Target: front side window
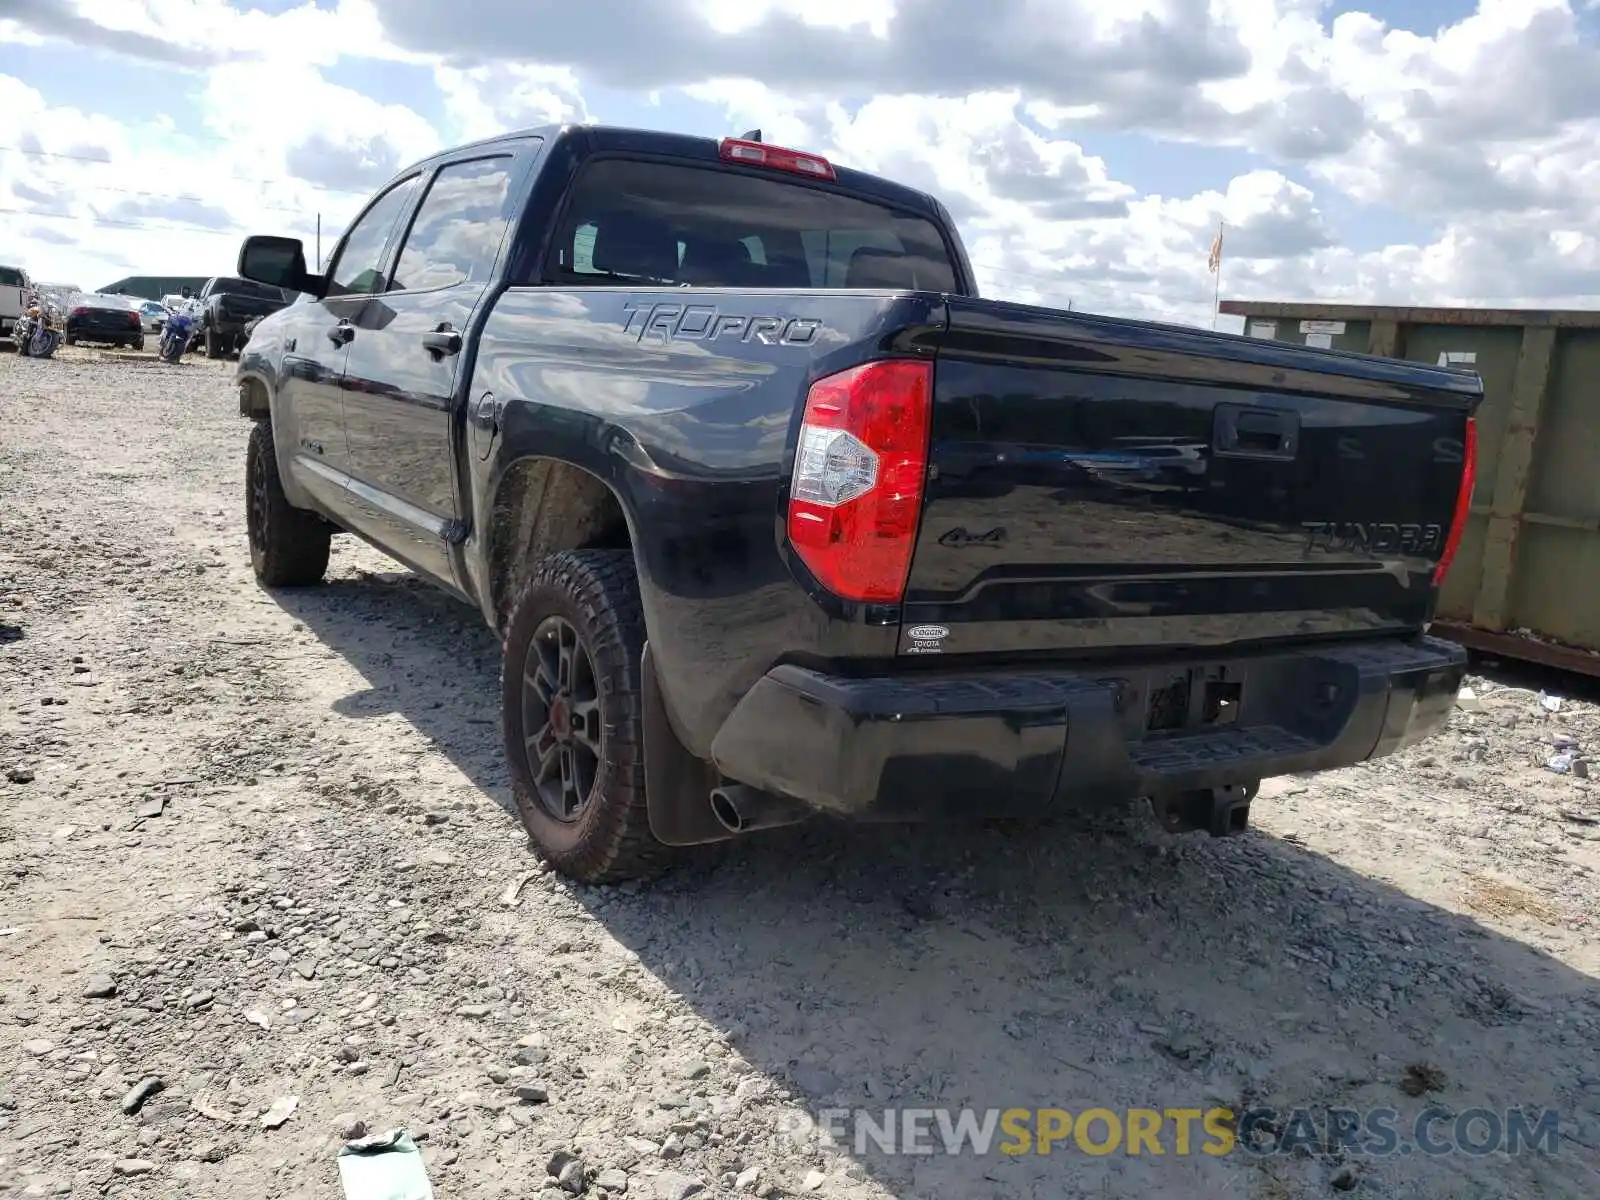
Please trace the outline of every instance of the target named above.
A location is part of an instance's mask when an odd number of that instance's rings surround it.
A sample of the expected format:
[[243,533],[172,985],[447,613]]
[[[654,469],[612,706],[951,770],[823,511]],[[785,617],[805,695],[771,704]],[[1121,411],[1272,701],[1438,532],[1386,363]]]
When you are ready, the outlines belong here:
[[439,289],[469,282],[485,283],[492,271],[508,221],[507,205],[513,157],[504,156],[449,164],[441,169],[433,180],[406,237],[390,286],[389,291],[415,291]]
[[408,206],[421,176],[413,176],[396,185],[378,199],[350,229],[330,271],[327,296],[371,293],[381,289],[384,253],[400,217]]
[[708,167],[604,158],[586,165],[579,173],[545,273],[557,284],[788,288],[835,288],[956,291],[956,275],[946,242],[934,221],[867,198],[840,194],[778,176],[766,177]]

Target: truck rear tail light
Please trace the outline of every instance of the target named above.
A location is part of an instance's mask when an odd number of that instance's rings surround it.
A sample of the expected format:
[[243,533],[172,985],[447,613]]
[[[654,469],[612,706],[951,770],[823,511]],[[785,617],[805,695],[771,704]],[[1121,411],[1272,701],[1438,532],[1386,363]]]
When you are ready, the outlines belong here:
[[719,144],[720,157],[727,161],[768,168],[829,181],[837,179],[835,169],[826,158],[790,149],[771,146],[761,142],[730,138],[723,138]]
[[86,315],[90,310],[84,306],[78,306],[70,309],[70,315],[77,316]]
[[932,363],[909,360],[887,360],[868,363],[816,381],[808,392],[794,465],[787,518],[788,538],[800,558],[828,591],[845,600],[895,604],[903,596],[921,513],[928,457],[932,396]]
[[1445,545],[1434,571],[1433,584],[1436,588],[1441,585],[1454,559],[1469,515],[1475,480],[1477,449],[1476,420],[1474,416],[1468,416],[1466,423],[1464,439],[1463,464],[1453,516]]

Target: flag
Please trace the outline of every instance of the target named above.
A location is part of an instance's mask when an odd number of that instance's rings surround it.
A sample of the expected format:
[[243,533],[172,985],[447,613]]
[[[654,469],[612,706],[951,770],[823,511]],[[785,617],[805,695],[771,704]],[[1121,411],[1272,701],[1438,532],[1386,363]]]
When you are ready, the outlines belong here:
[[1219,229],[1211,245],[1208,260],[1208,271],[1214,274],[1219,273],[1223,244],[1223,233],[1222,226],[1219,222]]

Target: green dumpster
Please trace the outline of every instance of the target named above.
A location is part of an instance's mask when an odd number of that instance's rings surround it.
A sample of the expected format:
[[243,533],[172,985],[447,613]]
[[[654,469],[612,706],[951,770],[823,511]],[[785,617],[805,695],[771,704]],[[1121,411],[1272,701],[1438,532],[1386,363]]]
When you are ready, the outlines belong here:
[[1219,311],[1244,318],[1246,335],[1477,370],[1484,382],[1485,398],[1478,415],[1478,468],[1470,519],[1441,595],[1433,631],[1484,652],[1600,676],[1600,348],[1600,311],[1422,308],[1227,300]]

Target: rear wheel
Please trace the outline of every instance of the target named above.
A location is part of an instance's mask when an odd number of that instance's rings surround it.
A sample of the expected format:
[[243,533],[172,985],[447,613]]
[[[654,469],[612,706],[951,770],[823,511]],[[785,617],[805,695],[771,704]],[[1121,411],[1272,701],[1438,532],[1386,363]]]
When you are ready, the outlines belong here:
[[671,865],[678,856],[652,836],[648,822],[644,776],[640,663],[646,633],[631,551],[582,550],[557,554],[538,565],[514,606],[505,643],[502,696],[504,738],[517,808],[536,851],[561,874],[586,884],[652,877]]
[[314,586],[324,578],[330,557],[332,528],[317,514],[291,506],[283,490],[269,420],[254,423],[247,450],[247,526],[252,566],[258,581],[269,588]]

